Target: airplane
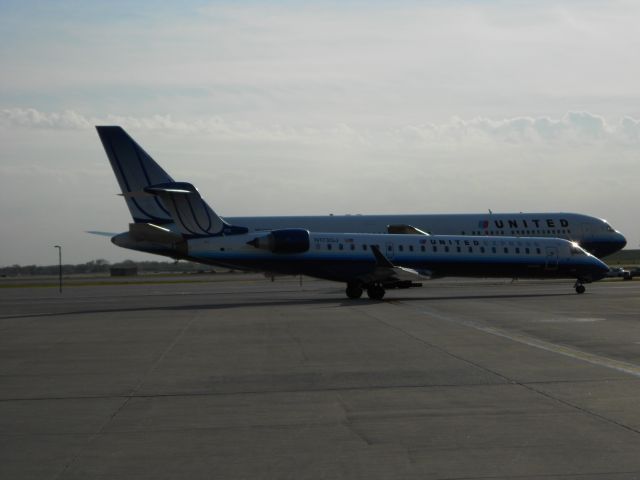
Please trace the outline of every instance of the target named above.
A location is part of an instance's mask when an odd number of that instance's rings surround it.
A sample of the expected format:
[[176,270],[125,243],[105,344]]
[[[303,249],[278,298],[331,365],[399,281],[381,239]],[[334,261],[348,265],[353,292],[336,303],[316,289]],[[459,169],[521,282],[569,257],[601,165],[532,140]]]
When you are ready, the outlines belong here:
[[[311,231],[333,232],[386,233],[403,233],[419,231],[445,235],[471,235],[497,237],[507,236],[564,238],[578,243],[589,252],[600,258],[620,250],[626,245],[626,238],[603,219],[576,213],[489,213],[482,214],[358,215],[296,216],[240,217],[224,217],[230,225],[242,225],[251,230],[267,230],[291,228],[304,228]],[[120,127],[96,127],[123,192],[130,191],[141,191],[150,185],[173,182],[172,178]],[[172,225],[173,221],[159,199],[139,199],[127,199],[127,204],[136,223],[151,222],[158,225]]]
[[470,235],[496,237],[508,236],[564,238],[578,243],[587,251],[600,258],[610,255],[624,248],[627,242],[624,236],[613,228],[606,220],[582,214],[562,212],[537,213],[438,214],[339,215],[299,216],[225,217],[228,223],[242,225],[252,230],[266,230],[296,227],[325,232],[404,233],[415,229],[437,235]]
[[214,212],[191,183],[177,182],[152,167],[156,163],[118,126],[98,126],[97,130],[134,220],[129,226],[129,231],[113,236],[112,242],[121,247],[230,268],[290,275],[303,275],[346,283],[347,298],[359,298],[365,290],[371,299],[382,299],[387,289],[423,286],[421,280],[446,276],[529,278],[573,278],[576,293],[585,293],[584,284],[601,279],[609,269],[607,265],[580,247],[577,243],[558,238],[465,236],[457,235],[430,235],[415,229],[407,229],[412,233],[354,233],[312,232],[303,228],[291,228],[256,231],[240,225],[232,225]]

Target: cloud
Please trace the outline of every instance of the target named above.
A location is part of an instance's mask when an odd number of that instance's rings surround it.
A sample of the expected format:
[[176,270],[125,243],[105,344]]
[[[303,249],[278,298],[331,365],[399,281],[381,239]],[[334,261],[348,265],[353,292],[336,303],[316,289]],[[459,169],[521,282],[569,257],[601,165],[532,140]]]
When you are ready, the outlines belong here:
[[604,141],[621,142],[638,142],[640,131],[640,121],[627,116],[614,123],[609,123],[601,116],[588,112],[569,112],[560,118],[555,119],[548,117],[517,117],[499,120],[483,117],[467,120],[456,118],[445,124],[429,124],[417,126],[407,126],[400,130],[405,137],[418,139],[422,141],[437,142],[442,141],[446,142],[457,141],[461,143],[472,141],[483,143],[494,142],[506,144],[577,143],[591,143]]
[[13,128],[17,127],[30,128],[59,129],[83,129],[90,128],[90,123],[88,119],[82,115],[70,110],[63,111],[62,113],[45,113],[32,108],[9,108],[0,111],[0,126],[3,128]]
[[627,116],[623,117],[616,122],[609,122],[601,116],[588,112],[570,111],[560,118],[540,117],[517,117],[502,119],[479,117],[468,120],[456,117],[445,123],[437,124],[405,125],[390,129],[359,128],[343,123],[320,127],[288,126],[276,124],[264,125],[243,121],[230,121],[218,116],[212,116],[201,119],[179,120],[169,115],[155,115],[144,117],[109,115],[103,118],[89,117],[72,110],[57,112],[44,112],[31,108],[9,108],[0,110],[0,128],[5,130],[18,129],[87,130],[96,125],[114,124],[136,131],[163,132],[194,135],[206,135],[215,140],[227,141],[288,142],[308,144],[328,143],[376,147],[403,144],[407,146],[448,145],[487,145],[491,144],[522,145],[592,144],[600,142],[632,144],[640,143],[640,120]]

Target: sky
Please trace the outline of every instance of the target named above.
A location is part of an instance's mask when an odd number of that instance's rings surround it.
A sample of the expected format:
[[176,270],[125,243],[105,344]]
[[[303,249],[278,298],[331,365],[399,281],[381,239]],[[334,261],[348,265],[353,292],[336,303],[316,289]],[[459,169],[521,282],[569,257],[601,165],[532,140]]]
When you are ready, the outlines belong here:
[[193,182],[220,216],[327,214],[510,212],[576,211],[606,219],[628,238],[628,248],[639,248],[640,232],[636,211],[640,194],[640,57],[640,1],[547,1],[453,0],[429,1],[253,1],[111,2],[2,0],[0,10],[0,266],[57,263],[56,245],[62,245],[64,263],[154,259],[112,245],[107,238],[86,234],[86,230],[125,231],[130,220],[94,125],[122,125],[176,180]]

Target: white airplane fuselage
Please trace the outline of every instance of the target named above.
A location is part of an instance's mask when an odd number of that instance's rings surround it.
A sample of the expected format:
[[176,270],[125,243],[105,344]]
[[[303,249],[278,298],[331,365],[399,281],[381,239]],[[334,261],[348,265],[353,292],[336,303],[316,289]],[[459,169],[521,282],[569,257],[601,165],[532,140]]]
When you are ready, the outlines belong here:
[[572,242],[553,238],[491,238],[472,236],[441,236],[374,234],[311,233],[301,229],[272,231],[188,240],[188,256],[197,261],[232,267],[286,274],[303,274],[325,279],[345,282],[360,281],[364,283],[376,262],[371,246],[377,247],[394,266],[412,270],[425,277],[463,276],[470,277],[567,278],[575,278],[585,283],[600,279],[609,270],[605,264]]
[[409,225],[432,234],[498,237],[544,237],[561,238],[578,243],[589,252],[601,258],[622,249],[626,244],[626,239],[622,234],[614,229],[604,220],[583,214],[559,212],[548,212],[544,213],[496,213],[474,214],[415,214],[355,215],[299,216],[231,217],[224,217],[228,222],[235,225],[242,225],[254,231],[293,228],[303,228],[311,231],[330,232],[387,233],[389,225]]

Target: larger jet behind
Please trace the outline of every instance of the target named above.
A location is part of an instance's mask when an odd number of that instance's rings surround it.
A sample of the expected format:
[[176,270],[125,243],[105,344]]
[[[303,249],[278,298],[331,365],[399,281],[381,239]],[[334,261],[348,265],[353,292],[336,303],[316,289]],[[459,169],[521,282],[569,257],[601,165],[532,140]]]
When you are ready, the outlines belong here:
[[203,199],[192,184],[171,179],[121,128],[117,127],[97,127],[100,136],[134,220],[128,231],[112,237],[113,243],[122,247],[225,267],[288,274],[300,274],[347,283],[346,293],[349,298],[359,298],[365,289],[371,299],[381,299],[388,288],[408,288],[421,285],[420,279],[452,275],[459,276],[546,278],[575,278],[576,293],[584,293],[584,284],[602,278],[608,269],[605,264],[572,242],[558,238],[461,236],[429,235],[424,233],[410,234],[339,233],[311,232],[302,228],[272,229],[267,232],[252,230],[242,225],[233,225],[217,215]]
[[470,235],[496,237],[510,236],[523,237],[547,237],[562,238],[579,243],[582,247],[594,255],[601,258],[621,250],[626,244],[626,238],[605,220],[584,214],[561,212],[543,212],[541,213],[494,213],[472,214],[406,214],[360,215],[284,216],[240,217],[224,217],[228,222],[245,226],[252,230],[264,230],[300,227],[313,231],[332,232],[394,233],[410,233],[416,230],[439,235]]
[[[522,237],[545,237],[562,238],[576,242],[588,251],[598,257],[604,257],[622,249],[626,244],[625,237],[604,220],[596,217],[575,213],[542,212],[538,213],[431,214],[341,215],[311,216],[224,217],[229,225],[241,225],[251,231],[298,228],[321,232],[396,233],[408,233],[423,232],[446,235],[471,235],[495,237],[511,236]],[[175,230],[175,223],[160,199],[152,197],[126,197],[132,192],[140,192],[149,186],[173,182],[172,177],[139,146],[121,127],[115,126],[97,127],[102,142],[135,223],[151,223]],[[194,234],[209,233],[212,225],[194,225]],[[170,257],[172,252],[165,252]]]

